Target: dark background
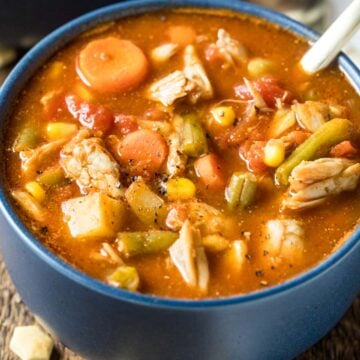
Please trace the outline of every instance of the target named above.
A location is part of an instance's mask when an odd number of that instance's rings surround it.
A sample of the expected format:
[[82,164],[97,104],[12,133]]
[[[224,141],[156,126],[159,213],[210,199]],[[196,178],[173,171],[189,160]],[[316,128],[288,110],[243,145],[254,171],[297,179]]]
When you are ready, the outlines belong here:
[[0,0],[0,44],[13,47],[27,47],[43,36],[71,19],[91,10],[120,1],[112,0],[17,0]]

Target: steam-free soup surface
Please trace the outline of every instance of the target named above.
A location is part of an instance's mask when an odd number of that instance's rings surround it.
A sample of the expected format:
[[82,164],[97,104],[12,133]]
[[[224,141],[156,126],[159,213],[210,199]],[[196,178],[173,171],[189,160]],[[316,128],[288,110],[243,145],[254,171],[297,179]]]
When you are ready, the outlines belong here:
[[40,241],[62,259],[91,276],[118,287],[150,294],[180,298],[218,297],[246,293],[283,282],[324,260],[356,225],[360,212],[358,182],[360,171],[357,134],[359,126],[360,98],[335,65],[313,76],[303,74],[296,64],[309,46],[304,40],[261,20],[222,13],[161,12],[132,17],[102,25],[77,38],[48,61],[29,82],[19,97],[9,121],[5,158],[7,187],[21,218]]

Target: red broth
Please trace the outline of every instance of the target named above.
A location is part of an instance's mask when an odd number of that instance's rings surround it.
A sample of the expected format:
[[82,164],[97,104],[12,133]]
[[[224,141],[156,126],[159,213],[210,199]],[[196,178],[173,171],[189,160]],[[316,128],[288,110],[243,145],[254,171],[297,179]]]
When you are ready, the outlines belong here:
[[[19,96],[9,122],[5,156],[7,189],[14,195],[17,211],[27,226],[39,240],[62,259],[91,276],[113,285],[150,294],[179,298],[220,297],[245,293],[281,283],[321,262],[343,241],[345,234],[355,228],[360,214],[357,162],[359,158],[357,136],[360,123],[360,98],[335,64],[311,77],[298,70],[297,63],[309,46],[307,42],[291,33],[259,19],[227,13],[187,13],[169,11],[131,17],[100,26],[77,38],[60,51],[38,71]],[[326,158],[331,169],[339,165],[341,169],[321,178],[322,163],[312,168],[316,180],[300,179],[302,190],[314,183],[326,189],[307,200],[296,198],[295,184],[281,186],[275,182],[275,172],[305,140],[312,137],[324,123],[328,124],[337,118],[348,119],[351,124],[343,121],[340,126],[349,126],[343,137],[304,160],[313,161]],[[183,87],[170,105],[162,103],[151,90],[152,84],[177,70]],[[89,214],[67,213],[62,205],[72,199],[96,194],[105,197],[105,206],[89,201]],[[185,51],[203,69],[212,89],[212,94],[186,70]],[[172,232],[167,247],[155,242],[156,250],[150,251],[146,233],[156,230]],[[134,232],[138,232],[136,251],[130,257],[121,243],[124,234],[134,241]],[[92,211],[104,217],[102,229],[83,230],[94,222]],[[162,203],[151,220],[151,208],[144,219],[141,206],[152,206],[155,201]],[[354,173],[352,189],[342,183],[350,166]],[[152,52],[162,44],[170,44],[171,52],[159,55]],[[81,157],[82,174],[71,168],[71,159]],[[143,200],[150,194],[136,193],[138,184],[150,191],[156,200]],[[71,215],[80,229],[75,237],[69,225]],[[172,135],[180,141],[177,151],[171,153]],[[302,210],[285,208],[287,198],[295,207],[306,207]],[[111,179],[93,180],[107,170]],[[135,189],[135,212],[128,189]],[[319,182],[335,180],[334,190]],[[111,213],[107,211],[120,202],[122,210]],[[46,144],[53,144],[55,149],[40,154]],[[87,129],[83,139],[75,140],[80,129]],[[124,270],[121,278],[111,275],[119,268]],[[250,182],[250,188],[240,185],[244,178]],[[115,179],[119,182],[110,190],[109,182]],[[175,167],[168,164],[170,156],[174,156]],[[104,153],[108,158],[91,159]],[[303,204],[315,199],[313,206]],[[241,192],[249,197],[241,199]],[[256,183],[255,193],[250,189]]]

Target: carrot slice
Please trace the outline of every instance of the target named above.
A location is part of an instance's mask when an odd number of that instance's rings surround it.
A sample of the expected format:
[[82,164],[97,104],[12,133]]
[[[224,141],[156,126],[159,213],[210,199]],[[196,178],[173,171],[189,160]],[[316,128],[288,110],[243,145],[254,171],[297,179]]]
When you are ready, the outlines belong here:
[[120,146],[119,151],[121,162],[129,171],[130,175],[152,176],[154,174],[159,170],[166,159],[168,152],[168,147],[163,137],[158,133],[148,130],[143,129],[127,134],[123,139]]
[[183,25],[176,25],[169,27],[168,32],[167,32],[170,39],[170,42],[177,44],[180,46],[185,46],[194,43],[196,38],[196,33],[194,29],[192,27]]
[[215,190],[224,187],[225,183],[219,162],[219,159],[214,154],[210,154],[195,160],[194,167],[197,175],[201,180],[205,186],[212,190]]
[[131,89],[140,84],[147,74],[148,70],[148,62],[142,50],[132,42],[128,40],[119,39],[114,37],[107,37],[89,42],[81,51],[77,60],[77,72],[84,83],[89,86],[100,92],[121,92]]

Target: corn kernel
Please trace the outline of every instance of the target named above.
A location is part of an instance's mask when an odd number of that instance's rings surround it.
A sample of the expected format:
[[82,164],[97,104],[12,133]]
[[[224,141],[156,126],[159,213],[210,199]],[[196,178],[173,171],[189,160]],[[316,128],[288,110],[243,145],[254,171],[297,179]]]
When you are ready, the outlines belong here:
[[78,129],[77,125],[69,123],[57,122],[53,122],[55,123],[49,123],[46,128],[46,134],[49,141],[53,141],[58,140],[64,138],[70,137],[76,133]]
[[31,195],[40,203],[45,200],[46,195],[45,191],[40,184],[39,185],[36,181],[33,181],[26,183],[25,186],[26,191]]
[[256,78],[266,75],[267,75],[275,70],[275,64],[271,61],[267,59],[262,58],[258,57],[260,58],[255,58],[249,61],[248,64],[248,72],[251,77]]
[[169,200],[183,200],[190,199],[195,196],[196,188],[194,184],[191,180],[190,180],[186,178],[182,178],[180,177],[181,178],[170,179],[166,184],[166,188],[167,196]]
[[76,94],[84,100],[87,101],[92,101],[94,97],[93,95],[88,88],[86,88],[83,84],[79,83],[78,82],[75,86],[75,90]]
[[65,66],[64,63],[63,63],[59,61],[55,61],[49,66],[47,75],[49,79],[55,80],[59,78],[63,71]]
[[267,166],[272,167],[277,167],[284,161],[285,157],[285,147],[282,141],[280,140],[272,139],[267,142],[267,143],[264,149],[264,162]]
[[213,117],[217,124],[224,127],[228,127],[232,125],[234,123],[236,115],[232,107],[230,106],[221,106],[215,108],[211,110],[211,113]]

